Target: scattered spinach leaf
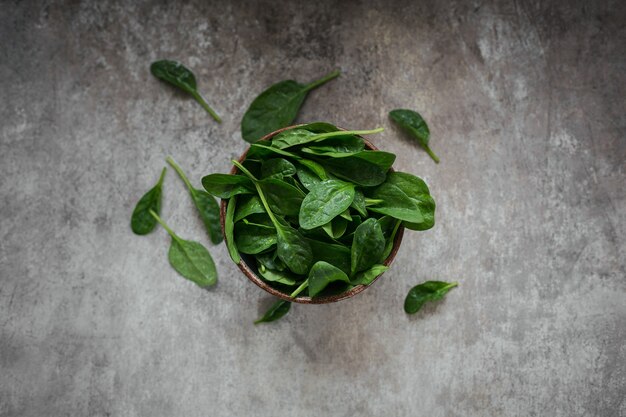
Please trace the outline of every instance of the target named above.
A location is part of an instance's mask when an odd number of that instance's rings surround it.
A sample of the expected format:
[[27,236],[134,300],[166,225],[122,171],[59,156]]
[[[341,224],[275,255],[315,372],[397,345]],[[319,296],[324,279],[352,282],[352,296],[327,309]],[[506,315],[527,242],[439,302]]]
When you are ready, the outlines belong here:
[[405,312],[409,314],[413,314],[420,310],[424,303],[442,299],[450,290],[459,284],[456,282],[450,283],[439,281],[428,281],[413,287],[408,293],[404,305]]
[[392,120],[414,137],[436,163],[440,162],[439,158],[434,153],[429,146],[430,131],[426,123],[420,114],[414,111],[406,109],[398,109],[390,111],[389,115]]
[[289,311],[292,303],[284,300],[278,300],[269,308],[263,316],[254,322],[255,325],[261,323],[273,322],[281,318],[286,315]]
[[184,277],[202,287],[206,287],[214,285],[217,281],[217,271],[213,260],[206,248],[199,243],[182,239],[171,230],[167,225],[154,211],[150,210],[149,213],[159,222],[172,238],[172,240],[168,255],[171,266]]
[[222,122],[220,118],[208,104],[198,91],[195,76],[191,71],[179,62],[168,60],[161,60],[152,63],[150,68],[151,72],[155,77],[176,87],[189,94],[219,123]]
[[156,185],[141,197],[133,211],[131,218],[131,228],[134,233],[140,235],[144,235],[150,233],[155,227],[157,222],[150,213],[151,210],[159,214],[161,207],[162,184],[166,172],[166,168],[163,169]]
[[251,143],[258,140],[267,134],[276,130],[290,125],[296,117],[309,91],[313,90],[340,75],[340,71],[334,71],[324,77],[308,84],[301,84],[292,80],[283,81],[273,85],[264,91],[253,101],[242,119],[241,130],[243,139]]
[[214,197],[205,191],[193,187],[185,174],[170,156],[165,160],[173,167],[187,187],[190,193],[192,199],[204,224],[206,229],[213,244],[218,244],[223,240],[220,223],[220,211],[219,206]]

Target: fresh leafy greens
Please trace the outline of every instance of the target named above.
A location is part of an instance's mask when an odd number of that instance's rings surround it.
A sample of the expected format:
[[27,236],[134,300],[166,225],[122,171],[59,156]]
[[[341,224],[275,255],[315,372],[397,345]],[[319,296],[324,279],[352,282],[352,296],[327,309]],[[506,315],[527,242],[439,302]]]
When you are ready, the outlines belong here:
[[312,90],[339,76],[340,71],[334,71],[324,77],[308,84],[301,84],[292,80],[282,81],[273,85],[261,93],[252,103],[244,115],[241,124],[241,131],[243,139],[251,143],[255,142],[267,134],[276,130],[290,125],[296,117],[308,93]]
[[157,78],[189,94],[212,116],[214,120],[220,123],[221,119],[208,104],[198,91],[195,76],[191,71],[179,62],[168,60],[161,60],[152,63],[150,69],[152,74]]
[[159,222],[171,237],[172,240],[168,255],[171,266],[185,278],[204,288],[214,285],[217,281],[217,271],[213,260],[206,248],[199,243],[182,239],[171,230],[168,226],[153,210],[148,211],[158,223]]
[[219,206],[214,197],[206,192],[206,191],[194,188],[185,174],[182,170],[171,157],[166,158],[166,160],[174,169],[178,174],[189,190],[191,197],[205,226],[205,227],[213,244],[219,244],[223,239],[221,232],[220,222],[219,218],[220,214]]
[[271,322],[279,319],[286,315],[289,311],[292,303],[284,300],[278,300],[269,308],[263,316],[254,322],[255,325],[261,323],[267,322]]
[[269,285],[286,295],[316,297],[336,294],[358,285],[368,285],[389,267],[382,265],[392,252],[396,235],[403,225],[422,231],[434,224],[434,202],[425,183],[416,176],[389,170],[396,157],[392,153],[367,149],[360,134],[378,133],[381,129],[345,131],[327,123],[311,123],[283,131],[267,141],[252,144],[243,163],[232,161],[239,171],[234,175],[213,174],[203,177],[203,185],[210,194],[228,200],[225,225],[226,241],[235,242],[228,248],[232,255],[245,254],[248,265],[257,268],[257,275]]
[[429,147],[430,132],[428,126],[420,114],[414,111],[406,109],[397,109],[391,111],[389,114],[390,118],[402,128],[415,138],[428,154],[437,164],[440,160]]
[[459,284],[456,282],[450,283],[439,281],[427,281],[412,288],[408,293],[404,305],[405,312],[409,314],[413,314],[420,310],[425,303],[429,301],[434,301],[442,299],[450,290]]
[[141,197],[134,210],[131,217],[131,228],[134,233],[140,235],[144,235],[150,233],[156,226],[157,222],[150,213],[150,211],[154,211],[156,213],[160,213],[161,205],[162,185],[167,168],[163,168],[159,179],[156,185]]

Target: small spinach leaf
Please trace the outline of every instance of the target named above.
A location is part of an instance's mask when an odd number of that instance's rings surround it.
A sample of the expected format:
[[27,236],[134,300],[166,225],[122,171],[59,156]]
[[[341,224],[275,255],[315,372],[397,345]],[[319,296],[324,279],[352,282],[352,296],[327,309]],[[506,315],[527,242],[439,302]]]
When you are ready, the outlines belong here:
[[231,258],[235,264],[239,264],[241,260],[234,238],[234,214],[236,210],[237,202],[237,197],[231,197],[227,203],[227,207],[224,225],[224,233],[228,251]]
[[254,322],[255,325],[261,323],[272,322],[281,318],[286,315],[289,311],[292,303],[284,300],[278,300],[269,308],[263,316]]
[[428,281],[413,287],[408,293],[404,305],[405,312],[409,314],[413,314],[420,310],[424,303],[428,301],[433,301],[442,299],[450,290],[459,284],[456,282],[450,283],[439,281]]
[[314,259],[324,261],[337,267],[347,274],[350,274],[351,255],[350,248],[340,244],[333,244],[311,239],[306,239],[312,250]]
[[364,195],[360,190],[356,189],[355,192],[355,196],[353,201],[350,207],[355,209],[363,218],[367,218],[368,217],[365,200],[365,196]]
[[310,191],[304,198],[299,213],[299,220],[300,226],[304,229],[312,229],[323,225],[327,223],[350,207],[354,198],[355,190],[354,185],[343,181],[333,180],[326,180],[313,186]]
[[194,203],[203,222],[213,244],[219,244],[223,239],[221,231],[219,206],[214,197],[203,190],[197,189],[193,187],[185,174],[170,156],[165,160],[173,167],[187,187]]
[[305,194],[300,190],[284,181],[278,179],[271,178],[258,181],[258,185],[265,195],[270,206],[274,213],[284,216],[297,216],[300,210]]
[[325,224],[321,226],[325,233],[330,237],[334,239],[338,239],[342,237],[347,229],[348,222],[344,217],[338,216],[334,218],[330,222]]
[[154,211],[150,210],[150,214],[159,222],[172,238],[172,242],[168,254],[169,261],[173,268],[184,277],[202,287],[206,287],[214,285],[217,281],[217,271],[213,260],[206,248],[199,243],[191,241],[184,240],[175,234],[159,216]]
[[379,223],[373,218],[369,218],[359,225],[355,231],[351,249],[351,275],[369,268],[380,261],[384,251],[385,245],[385,240]]
[[347,275],[340,269],[324,261],[319,261],[314,264],[309,273],[308,279],[309,295],[310,297],[314,297],[321,293],[331,282],[340,281],[349,283],[350,281]]
[[292,80],[283,81],[273,85],[261,93],[252,103],[244,115],[241,124],[242,137],[249,142],[255,142],[267,134],[292,123],[296,116],[309,91],[322,85],[340,75],[340,71],[334,71],[326,76],[308,84],[301,84]]
[[390,268],[384,265],[373,265],[371,268],[365,271],[357,273],[351,281],[352,285],[368,285],[372,283],[376,278]]
[[276,230],[272,227],[243,222],[235,223],[234,231],[235,233],[235,242],[240,253],[251,254],[256,254],[264,251],[275,245],[277,241]]
[[429,140],[430,132],[426,123],[420,114],[414,111],[406,109],[398,109],[390,111],[389,115],[392,120],[414,137],[436,163],[439,163],[439,159],[429,147]]
[[134,233],[140,235],[144,235],[150,233],[155,227],[157,222],[150,213],[151,210],[159,214],[161,207],[162,184],[166,172],[166,168],[163,168],[159,179],[156,185],[140,198],[131,216],[131,228]]
[[244,176],[239,175],[221,174],[211,174],[202,178],[202,185],[209,194],[222,199],[228,199],[235,195],[244,194],[252,194],[254,189],[254,185],[249,179]]
[[258,261],[258,271],[261,276],[267,281],[273,282],[277,282],[288,286],[292,286],[296,285],[296,279],[288,271],[284,271],[272,270],[267,268],[262,264]]
[[197,90],[196,80],[194,74],[187,68],[179,62],[167,60],[161,60],[152,63],[150,69],[152,74],[157,78],[188,93],[219,123],[221,119],[211,108],[206,101]]
[[285,177],[290,177],[296,174],[296,169],[294,165],[286,159],[280,158],[276,158],[263,161],[261,169],[261,178],[273,178],[282,179]]
[[239,197],[240,201],[238,203],[234,218],[234,222],[236,223],[250,215],[254,214],[258,214],[265,213],[262,203],[257,195],[243,195]]
[[379,185],[385,181],[387,172],[395,160],[395,155],[391,153],[380,151],[369,151],[365,150],[344,158],[333,158],[319,161],[322,165],[329,169],[330,172],[338,177],[355,183],[358,185],[369,187]]

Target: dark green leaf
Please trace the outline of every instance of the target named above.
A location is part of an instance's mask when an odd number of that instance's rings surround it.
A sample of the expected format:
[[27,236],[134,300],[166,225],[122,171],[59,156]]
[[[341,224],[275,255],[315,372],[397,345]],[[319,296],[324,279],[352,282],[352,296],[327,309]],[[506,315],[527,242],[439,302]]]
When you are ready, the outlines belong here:
[[276,231],[274,227],[241,222],[237,222],[234,229],[235,241],[239,252],[247,254],[256,254],[264,251],[275,245],[277,241]]
[[231,258],[235,264],[239,264],[241,259],[235,243],[234,236],[234,214],[236,210],[237,197],[233,197],[228,200],[224,226],[224,233],[228,251]]
[[363,218],[367,218],[368,216],[367,210],[366,207],[365,198],[363,194],[359,189],[355,190],[355,196],[353,201],[350,207],[355,209]]
[[297,230],[292,228],[287,222],[277,217],[277,255],[286,265],[291,271],[297,274],[306,275],[313,261],[313,254],[310,246],[302,235]]
[[266,252],[261,254],[257,254],[256,257],[257,261],[261,264],[266,268],[275,271],[285,271],[286,265],[276,256],[276,250],[271,252]]
[[277,282],[284,285],[291,286],[296,285],[296,280],[294,276],[287,271],[283,271],[273,270],[267,268],[262,264],[258,261],[258,271],[261,276],[267,281],[273,282]]
[[434,219],[435,203],[428,193],[428,188],[422,180],[410,174],[399,172],[390,172],[386,181],[378,187],[371,191],[369,195],[373,200],[381,200],[369,208],[370,210],[396,218],[405,221],[411,229],[420,230],[425,230],[431,228],[434,224]]
[[351,281],[352,285],[367,285],[371,284],[374,280],[388,269],[390,269],[384,265],[374,265],[369,269],[365,271],[357,273]]
[[351,275],[369,268],[380,261],[384,251],[385,245],[385,240],[379,223],[373,218],[369,218],[359,225],[355,231],[351,249]]
[[349,208],[354,198],[355,190],[354,185],[346,182],[335,180],[327,180],[313,186],[302,202],[299,214],[299,220],[300,226],[304,229],[311,229],[324,225]]
[[258,196],[256,195],[241,195],[238,199],[237,209],[234,218],[234,222],[236,223],[250,215],[255,214],[265,213],[265,210]]
[[254,324],[257,324],[265,322],[271,322],[279,319],[286,315],[290,309],[292,303],[284,300],[278,300],[271,306],[263,316],[254,322]]
[[265,179],[266,178],[273,178],[282,179],[285,177],[290,177],[296,174],[296,169],[294,165],[286,159],[280,158],[276,158],[263,161],[261,171],[261,177]]
[[239,194],[249,194],[253,193],[254,187],[253,183],[247,177],[239,175],[221,174],[211,174],[202,178],[202,185],[209,194],[222,199],[228,199]]
[[297,176],[300,181],[305,188],[309,190],[315,185],[321,182],[323,180],[320,177],[313,173],[310,169],[305,167],[299,164],[297,166]]
[[442,299],[450,290],[459,284],[456,282],[450,283],[439,281],[428,281],[413,287],[408,293],[404,305],[405,312],[409,314],[413,314],[420,310],[424,303]]
[[217,281],[217,273],[215,265],[211,256],[205,247],[196,242],[184,240],[175,234],[159,216],[153,211],[149,212],[166,230],[172,239],[171,245],[168,254],[169,261],[173,268],[184,277],[202,287],[206,287],[214,285]]
[[332,282],[341,281],[349,283],[350,281],[347,275],[340,269],[324,261],[318,261],[313,266],[310,271],[308,278],[309,296],[314,297],[316,296],[321,292]]
[[366,151],[368,150],[343,158],[335,158],[324,160],[319,162],[330,170],[330,172],[338,177],[355,183],[362,186],[377,186],[385,181],[387,172],[395,160],[395,155],[387,152],[379,151]]
[[339,71],[335,71],[318,80],[308,84],[300,84],[296,81],[290,80],[283,81],[273,85],[259,95],[252,103],[244,115],[241,125],[242,137],[249,142],[255,142],[267,134],[286,126],[290,125],[296,117],[301,106],[309,91],[340,75]]
[[347,274],[350,274],[350,268],[351,258],[350,248],[340,244],[332,244],[311,239],[307,239],[313,253],[313,259],[327,262],[339,268]]
[[217,122],[221,122],[220,118],[210,107],[206,101],[197,90],[196,80],[194,74],[187,68],[180,63],[175,61],[165,60],[161,60],[152,63],[150,69],[152,74],[157,78],[172,85],[193,96],[193,97]]
[[164,167],[156,185],[141,197],[134,210],[131,217],[131,228],[134,233],[140,235],[144,235],[150,233],[155,227],[157,222],[154,217],[150,214],[150,210],[151,210],[158,214],[160,213],[161,205],[162,185],[166,170]]
[[284,216],[297,216],[300,211],[301,206],[305,197],[304,193],[297,188],[281,180],[270,178],[257,182],[265,195],[272,211],[277,214]]
[[274,148],[282,149],[308,142],[310,138],[316,136],[316,133],[310,131],[302,128],[295,128],[286,130],[273,137],[271,144]]
[[189,190],[190,194],[212,242],[216,244],[220,243],[223,239],[221,231],[219,206],[215,198],[203,190],[200,190],[193,187],[185,174],[170,156],[166,160],[176,171]]
[[319,155],[329,154],[356,153],[364,150],[365,145],[362,139],[353,135],[348,135],[346,136],[330,138],[317,142],[308,146],[307,149]]
[[348,223],[346,219],[340,216],[337,216],[332,220],[328,223],[322,226],[321,226],[325,233],[330,237],[334,239],[338,239],[343,236],[346,230]]
[[406,109],[397,109],[391,111],[389,114],[390,118],[402,128],[415,138],[418,142],[426,151],[436,163],[439,163],[439,159],[432,151],[429,147],[429,140],[430,132],[426,123],[420,114],[414,111]]

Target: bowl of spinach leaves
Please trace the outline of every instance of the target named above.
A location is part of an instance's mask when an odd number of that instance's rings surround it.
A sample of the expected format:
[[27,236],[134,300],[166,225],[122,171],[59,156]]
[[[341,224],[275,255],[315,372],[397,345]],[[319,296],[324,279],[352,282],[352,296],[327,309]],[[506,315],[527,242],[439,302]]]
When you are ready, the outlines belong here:
[[360,135],[379,133],[382,129],[363,131],[344,130],[328,123],[318,122],[284,128],[268,134],[250,146],[233,165],[230,174],[212,174],[204,177],[201,182],[207,192],[222,199],[220,214],[222,229],[230,256],[249,280],[271,294],[286,301],[313,304],[336,302],[353,296],[365,290],[389,268],[400,246],[405,228],[413,230],[427,230],[434,225],[435,203],[424,181],[413,175],[392,170],[395,154],[379,150]]

